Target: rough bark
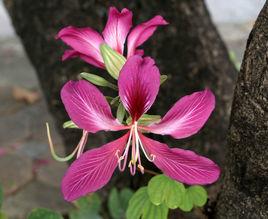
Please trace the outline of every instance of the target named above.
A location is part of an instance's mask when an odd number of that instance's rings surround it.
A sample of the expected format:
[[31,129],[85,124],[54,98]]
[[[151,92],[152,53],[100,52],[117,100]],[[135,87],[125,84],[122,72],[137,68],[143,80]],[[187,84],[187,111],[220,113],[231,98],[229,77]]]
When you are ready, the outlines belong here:
[[268,218],[268,122],[268,62],[268,6],[268,2],[266,2],[249,36],[241,70],[239,74],[236,86],[232,108],[230,124],[228,136],[228,148],[226,169],[223,186],[216,210],[216,218],[243,218],[253,219]]
[[[236,74],[236,70],[228,58],[228,53],[213,24],[203,1],[190,0],[170,1],[163,0],[159,1],[149,0],[122,1],[65,0],[42,1],[30,0],[5,0],[5,4],[10,14],[17,33],[21,39],[27,53],[36,71],[50,110],[54,116],[59,128],[68,118],[59,97],[60,88],[68,80],[75,77],[80,72],[84,71],[97,72],[88,65],[76,59],[62,63],[60,59],[64,49],[64,45],[53,38],[61,28],[68,25],[79,26],[91,26],[101,31],[107,18],[107,10],[109,6],[114,5],[120,8],[126,7],[134,11],[134,22],[139,23],[150,18],[156,14],[161,14],[170,22],[169,26],[162,28],[145,45],[145,54],[154,57],[163,74],[169,74],[169,80],[162,88],[156,104],[152,111],[163,115],[175,101],[182,96],[207,87],[211,88],[216,95],[217,101],[217,107],[206,127],[194,137],[183,141],[174,141],[169,137],[159,138],[173,146],[181,146],[195,150],[216,160],[221,163],[224,152],[225,137],[228,125],[229,110],[232,97],[233,83]],[[67,152],[77,143],[80,133],[63,130],[63,134]],[[90,138],[90,145],[96,146],[115,138],[114,134],[101,133]],[[134,183],[140,182],[140,176],[135,176]],[[122,183],[128,184],[130,180],[126,180]]]

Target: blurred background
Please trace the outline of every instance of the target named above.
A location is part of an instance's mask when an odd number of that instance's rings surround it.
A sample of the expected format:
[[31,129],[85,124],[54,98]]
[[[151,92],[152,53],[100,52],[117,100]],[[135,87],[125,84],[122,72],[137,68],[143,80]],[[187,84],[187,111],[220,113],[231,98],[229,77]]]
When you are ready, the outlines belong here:
[[[55,209],[62,212],[67,211],[70,205],[64,202],[60,193],[60,181],[66,168],[66,164],[54,162],[50,157],[45,130],[45,121],[53,125],[53,120],[48,111],[35,73],[13,28],[10,20],[1,0],[0,3],[0,113],[0,182],[4,188],[5,198],[3,209],[11,218],[25,218],[25,214],[35,207],[46,207]],[[247,38],[257,16],[265,1],[261,0],[206,0],[207,6],[214,22],[221,36],[227,45],[231,58],[235,63],[238,68],[245,48]],[[53,129],[53,137],[59,153],[63,153],[62,141],[59,135]]]

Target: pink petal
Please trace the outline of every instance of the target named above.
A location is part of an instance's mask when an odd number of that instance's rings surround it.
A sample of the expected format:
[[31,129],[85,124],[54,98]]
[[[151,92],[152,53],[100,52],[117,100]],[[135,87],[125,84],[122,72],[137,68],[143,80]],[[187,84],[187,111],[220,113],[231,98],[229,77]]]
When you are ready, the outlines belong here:
[[156,30],[157,26],[163,25],[167,25],[168,24],[163,18],[163,17],[158,15],[148,21],[141,24],[135,27],[130,33],[128,37],[128,43],[127,45],[128,49],[128,53],[127,57],[129,57],[135,54],[135,52],[136,48],[142,44],[150,37],[151,37],[155,30]]
[[155,155],[154,161],[153,161],[156,166],[163,171],[165,175],[169,176],[171,178],[180,182],[192,185],[196,184],[201,185],[210,184],[214,182],[219,178],[220,172],[220,168],[212,161],[205,157],[197,155],[193,152],[188,150],[184,150],[176,148],[170,149],[167,145],[151,139],[144,136],[145,135],[140,135],[142,142],[146,148],[149,154]]
[[62,191],[64,198],[68,201],[72,201],[81,197],[89,193],[95,192],[97,190],[103,187],[109,181],[112,176],[115,169],[118,163],[118,159],[116,155],[118,149],[121,155],[124,148],[129,135],[129,132],[122,137],[116,140],[102,146],[98,148],[90,150],[81,155],[78,159],[73,162],[67,171],[62,181]]
[[212,112],[215,106],[215,97],[212,92],[208,89],[204,90],[205,91],[196,92],[190,95],[185,96],[176,102],[174,106],[169,110],[163,118],[158,124],[154,124],[146,128],[146,130],[158,134],[166,135],[170,135],[177,139],[184,138],[192,135],[198,132],[203,126],[208,119]]
[[94,30],[90,28],[78,28],[70,26],[65,28],[64,28],[58,33],[57,38],[59,38],[73,49],[79,53],[89,57],[96,63],[103,63],[103,61],[99,48],[100,44],[103,43],[103,39],[99,33]]
[[121,54],[123,54],[124,46],[125,41],[130,29],[132,25],[132,12],[125,8],[120,12],[114,7],[110,7],[109,12],[108,20],[104,30],[102,34],[106,43],[112,48]]
[[137,121],[142,114],[148,111],[151,106],[155,100],[159,90],[160,82],[160,76],[159,69],[155,65],[154,60],[148,57],[144,58],[136,55],[128,59],[121,71],[118,79],[119,93],[120,98],[124,106],[128,111],[132,117],[133,121]]
[[111,109],[107,101],[101,92],[93,85],[88,82],[83,80],[77,81],[70,81],[65,84],[61,91],[61,98],[64,104],[66,110],[69,116],[74,123],[80,128],[92,133],[102,130],[119,130],[124,128],[112,115]]
[[63,55],[62,57],[62,61],[64,61],[68,59],[73,58],[79,57],[86,62],[90,64],[100,68],[104,68],[104,64],[93,58],[78,52],[74,50],[70,49],[71,50],[66,50]]

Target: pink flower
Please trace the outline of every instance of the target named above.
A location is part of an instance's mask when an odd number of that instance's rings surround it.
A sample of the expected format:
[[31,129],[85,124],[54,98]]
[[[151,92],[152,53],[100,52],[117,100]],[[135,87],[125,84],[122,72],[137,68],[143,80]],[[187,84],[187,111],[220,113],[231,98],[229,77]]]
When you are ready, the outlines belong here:
[[[177,139],[186,138],[198,132],[202,127],[209,117],[215,106],[215,98],[212,92],[207,89],[184,97],[177,101],[173,107],[169,110],[160,122],[144,126],[139,125],[138,121],[141,116],[149,110],[155,100],[159,90],[160,82],[160,76],[159,71],[152,59],[148,57],[144,58],[136,55],[128,59],[128,60],[121,70],[118,81],[119,95],[124,106],[133,119],[131,125],[122,125],[113,117],[110,106],[103,95],[96,87],[85,81],[70,81],[62,88],[61,97],[67,111],[70,117],[75,124],[82,129],[90,133],[95,133],[102,130],[107,131],[129,130],[121,138],[106,144],[101,147],[90,150],[84,153],[76,160],[72,163],[64,177],[62,183],[62,191],[66,200],[71,201],[101,188],[108,182],[117,166],[122,172],[128,164],[132,175],[134,175],[138,167],[142,173],[144,169],[141,162],[141,151],[148,160],[152,162],[168,176],[175,180],[188,184],[209,184],[214,182],[218,179],[220,172],[219,167],[212,161],[207,158],[198,155],[191,151],[174,148],[170,148],[165,144],[151,139],[145,136],[142,132],[149,132],[164,135],[170,135]],[[128,153],[130,152],[131,160],[127,163]]]
[[160,15],[156,16],[150,20],[139,25],[134,28],[130,31],[132,24],[132,12],[125,8],[120,12],[114,7],[110,7],[109,12],[108,20],[104,29],[101,36],[98,32],[93,29],[89,27],[85,28],[78,28],[70,26],[62,29],[57,35],[57,38],[59,38],[73,49],[66,50],[62,58],[62,60],[75,57],[79,57],[85,61],[97,67],[104,68],[104,62],[101,55],[100,50],[100,46],[103,42],[107,44],[113,49],[123,56],[124,52],[124,45],[128,34],[127,47],[127,58],[135,54],[143,54],[143,50],[136,49],[147,40],[154,32],[159,25],[166,25],[167,23]]

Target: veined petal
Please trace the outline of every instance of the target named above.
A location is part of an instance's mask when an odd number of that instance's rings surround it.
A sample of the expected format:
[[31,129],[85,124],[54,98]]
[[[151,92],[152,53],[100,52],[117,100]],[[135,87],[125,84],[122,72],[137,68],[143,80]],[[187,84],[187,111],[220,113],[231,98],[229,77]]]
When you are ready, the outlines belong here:
[[154,163],[157,167],[163,171],[165,175],[169,176],[171,178],[180,182],[192,185],[201,185],[210,184],[214,182],[219,178],[220,172],[220,168],[212,161],[205,157],[198,155],[191,151],[174,148],[170,149],[167,145],[151,139],[146,137],[141,134],[140,136],[141,140],[147,151],[147,153],[155,155],[154,159]]
[[83,154],[75,161],[71,165],[67,171],[62,181],[62,191],[64,198],[68,201],[72,201],[77,199],[89,193],[95,192],[97,190],[103,187],[109,181],[112,176],[115,169],[118,163],[118,159],[116,155],[118,149],[122,153],[129,135],[129,132],[122,137],[103,146],[99,148],[89,150]]
[[212,112],[215,107],[215,97],[212,92],[208,89],[194,93],[193,94],[185,96],[176,102],[174,106],[169,110],[163,118],[158,124],[154,124],[146,128],[150,132],[163,135],[170,135],[177,139],[184,138],[192,135],[198,132],[203,126],[208,119]]
[[95,59],[91,57],[78,52],[74,50],[70,49],[71,50],[66,50],[63,55],[62,57],[62,61],[64,61],[68,59],[73,58],[79,57],[86,62],[90,64],[100,68],[104,68],[104,64]]
[[58,33],[57,38],[59,38],[68,45],[74,50],[84,55],[89,57],[94,60],[98,63],[103,63],[99,48],[100,44],[104,42],[103,39],[99,33],[92,29],[88,27],[86,28],[78,28],[70,26],[65,28],[64,28]]
[[164,19],[163,17],[158,15],[154,17],[148,21],[141,24],[135,27],[130,33],[128,37],[127,47],[128,49],[128,53],[127,57],[129,57],[135,54],[135,52],[136,48],[142,44],[150,37],[151,37],[155,30],[156,30],[157,26],[163,25],[167,25],[168,24]]
[[108,20],[106,25],[102,33],[105,41],[110,47],[121,54],[123,54],[124,46],[125,41],[128,33],[132,25],[132,12],[125,8],[120,12],[114,7],[110,7],[109,11]]
[[120,73],[118,81],[119,93],[120,98],[124,106],[128,111],[132,117],[132,121],[136,121],[146,112],[147,112],[155,100],[159,90],[160,82],[160,76],[159,69],[155,65],[154,59],[148,57],[144,58],[136,55],[129,58],[123,67]]
[[68,114],[71,119],[78,127],[83,129],[89,132],[94,133],[101,130],[119,130],[124,129],[124,126],[119,123],[112,115],[111,109],[106,99],[102,93],[93,85],[88,82],[83,80],[77,81],[70,81],[65,84],[61,91],[61,98],[64,104],[66,110]]

